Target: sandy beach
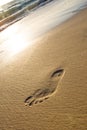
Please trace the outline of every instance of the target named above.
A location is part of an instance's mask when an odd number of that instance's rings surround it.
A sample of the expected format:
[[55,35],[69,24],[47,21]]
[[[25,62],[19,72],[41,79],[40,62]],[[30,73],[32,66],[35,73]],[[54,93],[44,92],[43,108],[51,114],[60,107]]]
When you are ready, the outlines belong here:
[[[84,9],[70,19],[65,22],[59,26],[50,31],[40,38],[37,43],[26,49],[22,52],[13,57],[12,60],[5,65],[2,65],[5,67],[0,67],[0,130],[86,130],[87,128],[87,9]],[[1,51],[0,55],[3,53]]]

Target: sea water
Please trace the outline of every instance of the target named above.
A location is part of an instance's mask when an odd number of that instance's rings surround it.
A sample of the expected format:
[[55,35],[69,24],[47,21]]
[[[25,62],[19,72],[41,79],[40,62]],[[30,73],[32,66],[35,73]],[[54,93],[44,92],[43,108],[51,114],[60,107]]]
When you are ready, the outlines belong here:
[[[54,23],[58,24],[63,21],[69,17],[73,15],[77,12],[83,8],[87,5],[87,0],[72,0],[74,1],[70,0],[16,0],[12,1],[0,7],[0,31],[4,30],[5,28],[22,19],[27,16],[31,15],[32,13],[36,14],[32,18],[33,22],[34,20],[39,21],[39,18],[43,19],[42,23],[43,22],[45,22],[45,25],[48,21],[48,24],[56,24]],[[36,17],[38,17],[38,19],[35,18]],[[38,16],[39,14],[39,17]],[[31,16],[30,17],[31,19]]]
[[[87,0],[49,0],[26,0],[26,2],[30,2],[29,1],[31,2],[23,5],[24,0],[17,1],[17,0],[14,2],[12,6],[11,4],[13,3],[4,6],[3,8],[6,10],[10,9],[16,6],[17,7],[21,6],[20,5],[24,6],[19,10],[15,11],[16,15],[19,17],[15,17],[15,19],[6,23],[0,27],[1,29],[4,28],[6,29],[1,32],[0,33],[0,58],[1,64],[3,59],[8,60],[8,58],[17,54],[22,51],[26,48],[32,45],[33,42],[45,33],[50,30],[56,26],[57,26],[74,15],[87,6]],[[25,10],[26,7],[29,7],[30,4],[35,4],[34,8]],[[11,25],[7,28],[5,28],[9,25]],[[20,14],[19,12],[23,11]],[[17,15],[18,13],[21,15]],[[10,17],[9,15],[8,17]]]

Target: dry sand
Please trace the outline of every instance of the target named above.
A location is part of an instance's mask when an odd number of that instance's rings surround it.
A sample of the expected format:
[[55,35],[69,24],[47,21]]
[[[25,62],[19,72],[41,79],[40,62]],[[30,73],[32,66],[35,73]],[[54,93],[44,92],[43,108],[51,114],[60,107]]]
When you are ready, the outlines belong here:
[[[63,24],[57,27],[51,31],[44,35],[42,39],[38,41],[38,43],[30,48],[28,48],[9,63],[4,68],[0,69],[0,130],[86,130],[87,128],[87,8]],[[28,104],[25,106],[24,100]]]

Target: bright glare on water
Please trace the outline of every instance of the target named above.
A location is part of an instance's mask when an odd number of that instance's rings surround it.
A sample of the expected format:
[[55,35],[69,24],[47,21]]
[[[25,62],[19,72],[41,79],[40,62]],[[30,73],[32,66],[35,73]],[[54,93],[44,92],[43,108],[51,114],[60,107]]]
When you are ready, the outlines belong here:
[[0,52],[4,52],[2,53],[0,53],[0,60],[4,58],[6,58],[8,59],[14,56],[15,56],[26,48],[32,45],[33,41],[37,38],[41,36],[43,34],[57,25],[63,22],[75,14],[76,12],[77,11],[84,6],[85,2],[87,5],[87,0],[72,0],[74,1],[68,0],[62,0],[57,1],[55,0],[55,2],[53,2],[38,9],[31,13],[26,17],[15,24],[14,24],[6,29],[7,30],[2,31],[0,35]]

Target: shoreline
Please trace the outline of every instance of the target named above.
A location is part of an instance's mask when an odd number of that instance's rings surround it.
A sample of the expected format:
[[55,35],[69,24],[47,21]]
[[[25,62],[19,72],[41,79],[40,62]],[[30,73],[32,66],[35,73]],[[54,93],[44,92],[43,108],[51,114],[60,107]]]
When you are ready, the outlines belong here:
[[[52,9],[51,6],[52,8],[52,3],[50,3],[45,6],[44,7],[43,9],[42,7],[42,6],[37,9],[38,8],[31,9],[30,13],[29,11],[30,14],[28,14],[26,15],[25,11],[26,9],[25,8],[20,11],[17,12],[19,13],[14,13],[14,14],[8,17],[1,21],[0,20],[0,25],[1,27],[0,32],[1,32],[12,25],[13,25],[18,22],[21,23],[24,21],[25,23],[27,22],[22,19],[27,19],[27,21],[37,20],[37,21],[42,23],[42,21],[44,25],[44,22],[47,22],[47,18],[46,19],[41,21],[38,19],[32,17],[32,15],[35,17],[41,18],[42,19],[43,16],[44,18],[47,17],[49,18],[48,21],[52,20],[51,21],[51,22],[48,23],[48,26],[53,26],[49,28],[51,29],[57,25],[58,23],[58,25],[67,20],[68,19],[69,19],[78,13],[82,10],[85,10],[83,9],[87,8],[87,4],[85,4],[86,3],[85,0],[84,0],[84,4],[82,2],[82,6],[80,2],[77,4],[76,2],[76,6],[75,8],[75,3],[71,4],[70,3],[70,8],[68,8],[67,0],[66,3],[65,1],[66,7],[64,6],[64,2],[60,3],[57,7],[56,4],[57,3],[58,5],[57,1],[54,1],[53,6],[55,6],[57,9],[59,6],[59,10],[56,12],[55,8]],[[56,21],[54,23],[53,19],[54,18],[52,13],[51,15],[53,16],[51,17],[48,10],[49,8],[49,10],[56,13],[54,15],[57,19],[55,19]],[[63,6],[64,8],[65,9],[61,9],[60,6]],[[42,17],[41,16],[39,17],[38,17],[40,14],[41,13]],[[35,10],[37,11],[33,12],[31,11]],[[25,16],[21,14],[25,14],[26,16]],[[34,26],[35,26],[34,22],[33,25]],[[56,20],[58,19],[60,19],[61,20]],[[46,8],[48,7],[48,9]],[[44,14],[43,12],[44,10]],[[48,13],[48,17],[47,15]],[[52,25],[53,23],[54,25]],[[48,28],[47,26],[46,28]],[[35,5],[36,7],[36,4]],[[44,9],[45,8],[45,11]],[[66,13],[63,13],[64,12]]]
[[[59,130],[57,129],[64,130],[85,130],[87,127],[87,72],[86,74],[87,66],[87,18],[86,13],[87,15],[87,9],[85,9],[80,12],[67,21],[51,30],[38,40],[36,44],[31,46],[30,48],[27,47],[24,51],[13,57],[12,61],[8,63],[0,73],[0,89],[1,93],[0,100],[1,100],[0,107],[0,128],[6,130],[17,130],[21,129],[26,130]],[[24,102],[28,97],[28,103],[32,106],[25,106]],[[47,96],[46,98],[44,94]],[[48,96],[49,98],[46,100]]]

